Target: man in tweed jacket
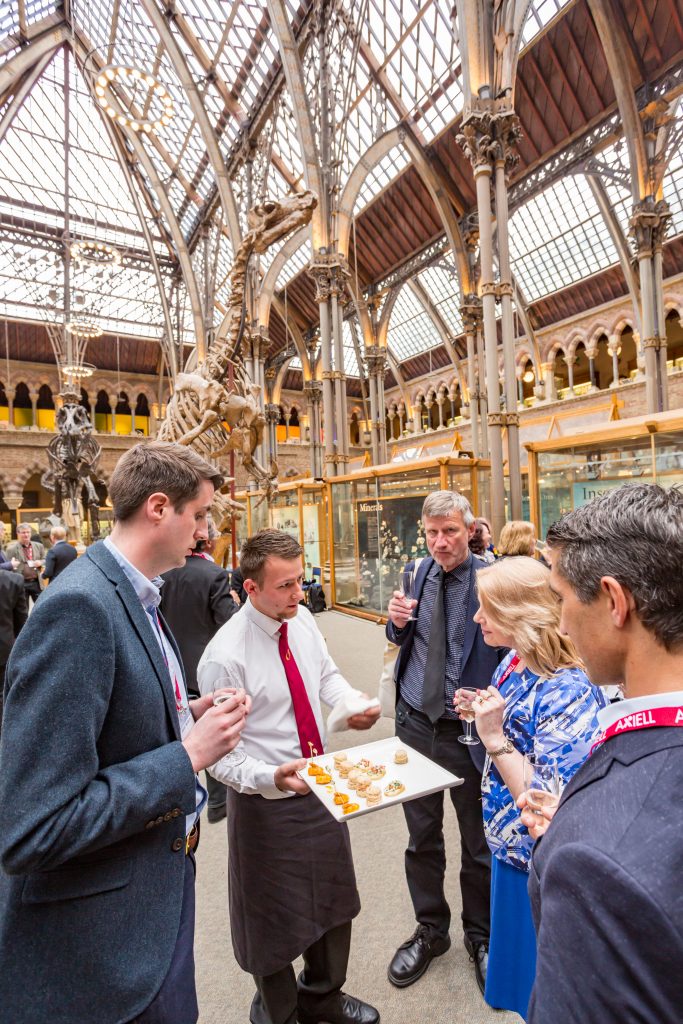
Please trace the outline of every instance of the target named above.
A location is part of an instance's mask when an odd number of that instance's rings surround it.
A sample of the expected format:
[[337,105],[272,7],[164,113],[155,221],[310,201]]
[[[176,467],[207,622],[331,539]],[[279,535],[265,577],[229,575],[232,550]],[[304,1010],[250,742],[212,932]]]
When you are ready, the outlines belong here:
[[195,775],[236,746],[247,709],[239,694],[215,708],[211,699],[188,703],[177,649],[155,608],[160,594],[152,581],[163,571],[183,564],[186,552],[206,531],[206,518],[218,478],[215,469],[186,447],[156,442],[135,446],[120,459],[109,485],[116,523],[110,539],[95,545],[49,588],[37,605],[13,649],[7,672],[4,719],[0,750],[0,1017],[13,1024],[193,1024],[197,1019],[192,943],[194,926],[194,866],[188,834],[205,800]]

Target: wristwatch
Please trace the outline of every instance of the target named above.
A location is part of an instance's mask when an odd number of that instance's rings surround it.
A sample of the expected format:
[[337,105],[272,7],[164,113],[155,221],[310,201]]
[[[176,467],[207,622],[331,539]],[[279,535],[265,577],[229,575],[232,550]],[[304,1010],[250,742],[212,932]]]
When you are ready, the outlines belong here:
[[495,758],[502,755],[511,753],[516,749],[510,740],[506,739],[503,746],[495,750],[487,750],[488,757]]

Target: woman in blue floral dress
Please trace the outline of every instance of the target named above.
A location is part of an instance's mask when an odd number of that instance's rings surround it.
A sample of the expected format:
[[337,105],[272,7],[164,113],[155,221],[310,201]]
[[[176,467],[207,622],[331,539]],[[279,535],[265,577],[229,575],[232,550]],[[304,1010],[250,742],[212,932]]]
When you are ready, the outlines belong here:
[[524,754],[529,754],[556,762],[561,787],[565,785],[586,759],[599,731],[596,712],[607,703],[601,691],[588,681],[571,641],[559,631],[560,607],[549,585],[550,570],[532,558],[521,556],[499,562],[476,573],[480,607],[476,617],[487,645],[512,648],[496,671],[490,685],[473,694],[457,690],[454,700],[458,707],[470,699],[478,734],[488,753],[482,780],[482,798],[485,832],[492,856],[491,933],[485,1000],[493,1007],[512,1010],[525,1017],[535,973],[536,943],[527,891],[528,869],[533,844],[515,802],[524,789]]

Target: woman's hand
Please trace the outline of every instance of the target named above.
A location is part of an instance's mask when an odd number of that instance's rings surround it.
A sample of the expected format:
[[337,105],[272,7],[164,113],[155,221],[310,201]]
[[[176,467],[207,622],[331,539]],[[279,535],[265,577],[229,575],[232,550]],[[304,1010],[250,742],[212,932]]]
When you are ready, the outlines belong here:
[[491,686],[484,690],[480,689],[472,700],[472,694],[466,691],[456,690],[454,702],[457,711],[457,705],[470,701],[478,734],[483,744],[489,749],[498,749],[505,743],[506,739],[503,729],[503,718],[505,706],[505,702],[498,690]]
[[521,793],[516,802],[521,812],[520,816],[530,835],[534,840],[538,840],[547,830],[556,812],[557,808],[542,808],[540,814],[530,810],[527,803],[526,793]]

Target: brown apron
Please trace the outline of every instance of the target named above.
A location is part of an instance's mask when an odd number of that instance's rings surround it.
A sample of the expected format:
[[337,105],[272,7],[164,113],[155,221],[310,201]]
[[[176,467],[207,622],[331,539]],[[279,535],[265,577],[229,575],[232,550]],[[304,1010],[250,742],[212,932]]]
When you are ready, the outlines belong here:
[[359,913],[360,908],[347,825],[336,821],[313,795],[270,800],[257,795],[240,794],[228,788],[227,812],[229,845],[229,897],[232,938],[235,957],[242,969],[256,975],[272,974],[290,964],[327,931],[351,920]]

